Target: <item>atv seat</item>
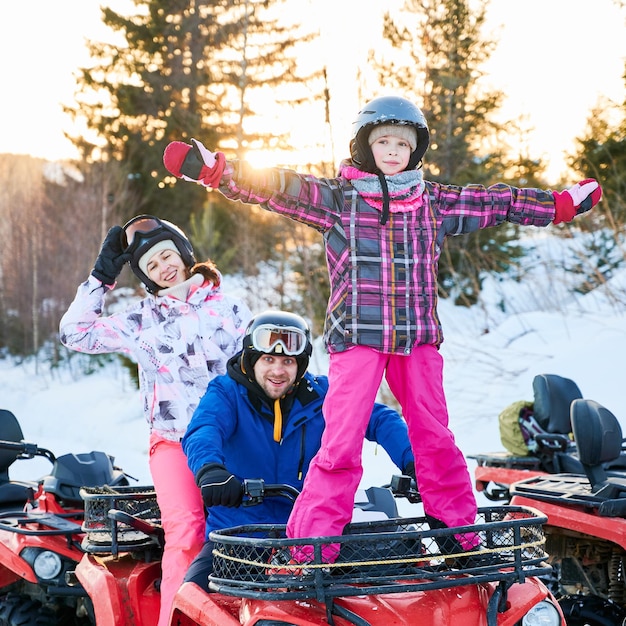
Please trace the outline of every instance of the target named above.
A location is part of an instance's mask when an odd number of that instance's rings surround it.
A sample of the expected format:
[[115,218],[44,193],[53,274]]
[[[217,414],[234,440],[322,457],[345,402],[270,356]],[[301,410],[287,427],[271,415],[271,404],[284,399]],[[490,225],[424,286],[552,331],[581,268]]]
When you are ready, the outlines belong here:
[[[546,459],[552,458],[554,465],[552,471],[563,472],[579,472],[581,467],[577,464],[567,464],[572,451],[575,447],[570,437],[571,431],[570,408],[573,401],[582,398],[582,394],[575,381],[553,374],[542,374],[534,377],[532,385],[534,397],[532,414],[520,416],[520,425],[529,438],[533,440],[534,446],[529,443],[529,448],[534,449],[535,454],[541,455],[547,453]],[[560,462],[562,456],[563,463]]]
[[591,508],[597,509],[600,516],[611,517],[626,517],[626,472],[607,471],[606,464],[619,460],[622,450],[622,429],[616,417],[606,408],[592,400],[576,399],[571,405],[571,422],[575,440],[578,448],[579,459],[585,474],[556,474],[537,477],[515,483],[510,490],[512,494],[527,495],[539,500],[563,503],[567,502]]
[[[22,507],[28,499],[32,498],[34,492],[31,486],[10,480],[8,469],[21,453],[18,450],[2,448],[0,444],[0,506],[4,509],[9,508]],[[23,432],[17,419],[11,411],[0,408],[0,440],[15,443],[20,443],[23,439]]]
[[573,402],[571,409],[571,417],[574,436],[578,446],[579,459],[589,480],[593,491],[599,494],[613,483],[616,489],[616,493],[624,492],[623,496],[626,497],[626,472],[623,478],[609,477],[603,464],[617,460],[621,455],[623,437],[621,427],[616,417],[607,409],[598,403],[590,400],[584,401]]
[[[18,443],[23,440],[23,433],[15,415],[10,411],[4,409],[0,409],[0,440],[7,441],[14,443]],[[0,483],[9,481],[8,469],[19,455],[19,451],[0,448]]]
[[579,388],[573,380],[552,374],[542,374],[534,377],[532,385],[534,396],[534,403],[533,410],[535,418],[543,429],[548,433],[554,433],[567,435],[572,432],[570,414],[570,408],[573,401],[583,397]]

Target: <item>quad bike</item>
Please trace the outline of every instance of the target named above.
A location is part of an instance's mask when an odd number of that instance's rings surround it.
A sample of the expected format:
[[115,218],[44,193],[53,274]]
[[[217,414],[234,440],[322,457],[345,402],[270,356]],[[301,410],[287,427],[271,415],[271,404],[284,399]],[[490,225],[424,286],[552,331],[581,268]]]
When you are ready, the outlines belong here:
[[[170,626],[323,626],[349,626],[464,624],[468,626],[564,626],[563,615],[554,597],[539,577],[550,575],[542,529],[546,518],[529,507],[497,506],[480,509],[477,525],[452,529],[432,527],[425,517],[398,518],[394,497],[404,497],[419,503],[419,495],[407,477],[394,477],[389,488],[372,487],[355,507],[371,519],[350,524],[343,536],[306,539],[314,556],[301,571],[272,563],[275,555],[294,543],[279,525],[244,526],[212,533],[215,553],[209,594],[191,582],[183,584],[175,597]],[[151,487],[131,487],[103,452],[55,458],[51,452],[21,441],[22,434],[12,414],[13,420],[9,435],[0,430],[0,479],[9,484],[8,469],[15,459],[43,456],[54,462],[51,474],[43,479],[10,487],[10,506],[0,518],[0,626],[154,626],[158,620],[160,567],[163,538],[155,495]],[[255,479],[244,483],[245,505],[252,506],[271,496],[294,498],[298,494],[286,485],[272,486]],[[478,532],[482,539],[481,549],[464,553],[454,536],[460,532]],[[332,564],[322,561],[322,546],[329,543],[339,547],[339,556]],[[105,469],[82,479],[74,471],[98,467],[106,458]]]
[[[284,525],[247,525],[211,532],[214,559],[208,592],[193,583],[183,583],[174,600],[170,626],[349,626],[408,625],[521,626],[565,626],[560,608],[538,576],[547,576],[552,569],[546,565],[542,529],[545,518],[528,507],[499,506],[480,509],[477,525],[451,529],[431,527],[426,517],[398,518],[394,497],[407,497],[410,502],[420,502],[408,476],[394,477],[389,487],[370,488],[360,507],[378,519],[350,523],[342,536],[287,540]],[[264,485],[262,481],[244,481],[244,490],[251,505],[267,497],[295,497],[298,493],[287,485]],[[463,551],[454,535],[460,532],[478,532],[483,540],[480,548],[470,552]],[[306,563],[292,563],[276,556],[299,549],[306,549],[311,556]],[[339,555],[331,564],[322,554],[324,546],[332,545]]]
[[[512,404],[511,409],[519,409],[519,420],[520,434],[524,439],[525,454],[514,454],[511,450],[467,455],[478,463],[474,473],[476,490],[492,501],[504,503],[510,501],[510,487],[514,482],[540,475],[562,473],[585,473],[579,457],[576,443],[573,439],[570,415],[570,408],[573,402],[583,397],[578,385],[572,380],[553,374],[543,374],[533,377],[533,402]],[[604,463],[604,468],[611,475],[622,475],[626,470],[626,453],[623,449],[618,456]],[[500,421],[500,429],[502,441],[506,448],[507,442]],[[508,447],[515,449],[509,442]]]
[[536,508],[546,515],[548,520],[544,527],[546,547],[554,573],[546,581],[558,599],[568,626],[623,626],[626,622],[626,471],[621,472],[606,470],[622,457],[622,430],[616,417],[606,408],[593,400],[575,399],[571,406],[571,423],[579,460],[583,468],[583,473],[545,474],[527,478],[510,485],[511,505]]
[[[84,454],[67,454],[57,457],[49,450],[24,442],[21,427],[12,412],[0,409],[0,626],[40,625],[44,626],[71,626],[95,624],[94,599],[109,592],[102,587],[95,592],[77,580],[75,572],[83,558],[88,558],[93,542],[87,541],[84,526],[86,494],[105,493],[109,499],[120,493],[134,504],[138,498],[143,499],[144,488],[129,487],[128,475],[113,465],[113,458],[102,452],[95,451]],[[9,470],[14,461],[44,457],[52,463],[50,474],[33,481],[12,481],[9,476]],[[104,625],[125,624],[142,625],[141,621],[103,621],[97,623]],[[89,529],[95,532],[96,521],[97,515],[92,515]],[[154,591],[156,610],[158,614],[158,593]],[[146,624],[156,624],[156,618]]]

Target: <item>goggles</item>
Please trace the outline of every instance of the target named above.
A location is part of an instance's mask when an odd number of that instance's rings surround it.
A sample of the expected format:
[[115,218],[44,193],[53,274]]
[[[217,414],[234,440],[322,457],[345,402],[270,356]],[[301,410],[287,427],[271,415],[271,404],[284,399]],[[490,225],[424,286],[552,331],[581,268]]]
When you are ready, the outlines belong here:
[[121,238],[122,246],[125,252],[131,252],[136,248],[151,235],[164,228],[164,226],[160,220],[150,217],[142,217],[140,216],[129,222],[124,226]]
[[290,356],[296,356],[302,354],[305,350],[307,342],[307,338],[304,332],[300,329],[293,327],[278,327],[271,325],[262,325],[253,330],[251,338],[253,348],[259,352],[268,353],[283,353]]

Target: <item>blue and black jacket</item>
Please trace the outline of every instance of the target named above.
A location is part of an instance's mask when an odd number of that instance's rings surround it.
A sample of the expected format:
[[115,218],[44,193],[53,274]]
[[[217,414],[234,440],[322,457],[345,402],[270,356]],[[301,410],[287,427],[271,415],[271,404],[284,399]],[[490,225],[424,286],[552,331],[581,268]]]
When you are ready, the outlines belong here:
[[[279,441],[274,441],[274,422],[277,409],[258,384],[243,374],[240,365],[240,353],[229,360],[226,374],[217,377],[211,381],[193,416],[182,442],[183,449],[188,458],[188,464],[194,475],[206,464],[222,464],[239,479],[263,478],[266,483],[287,483],[300,491],[310,462],[320,446],[324,423],[322,412],[322,404],[328,389],[328,377],[306,373],[300,382],[279,401],[282,418],[282,436]],[[396,411],[378,402],[374,407],[366,433],[366,438],[381,445],[400,470],[404,470],[409,462],[413,461],[406,423]],[[245,524],[286,524],[292,505],[285,498],[269,498],[260,505],[234,508],[215,506],[208,510],[206,537],[213,530]]]

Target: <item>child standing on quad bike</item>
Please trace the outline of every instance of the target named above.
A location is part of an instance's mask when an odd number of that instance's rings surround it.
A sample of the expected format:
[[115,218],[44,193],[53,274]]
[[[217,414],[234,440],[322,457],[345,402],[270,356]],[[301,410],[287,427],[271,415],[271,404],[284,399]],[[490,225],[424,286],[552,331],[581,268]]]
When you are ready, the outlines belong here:
[[[337,178],[325,179],[278,168],[255,171],[244,161],[226,161],[222,152],[212,153],[199,142],[171,142],[164,153],[164,165],[174,175],[218,190],[227,198],[253,204],[303,223],[323,233],[331,288],[325,323],[325,343],[330,356],[329,390],[324,403],[325,429],[321,447],[313,461],[286,528],[290,537],[340,535],[351,516],[354,496],[362,474],[361,449],[367,420],[384,374],[406,420],[414,454],[417,480],[425,511],[435,526],[473,525],[477,508],[467,464],[450,431],[442,378],[443,363],[438,348],[444,338],[437,312],[437,264],[446,237],[468,233],[508,221],[518,224],[540,226],[567,221],[598,203],[602,192],[596,180],[585,180],[560,193],[540,189],[516,188],[504,184],[456,186],[424,180],[420,167],[430,141],[426,119],[419,108],[404,98],[392,96],[374,99],[363,107],[354,121],[349,160],[342,162]],[[473,532],[457,536],[463,550],[478,546],[479,539]]]
[[[177,226],[153,216],[141,215],[130,220],[124,227],[114,226],[109,230],[88,280],[80,285],[74,300],[60,322],[60,340],[71,349],[92,354],[118,352],[132,355],[137,362],[144,414],[150,428],[149,462],[165,536],[165,546],[162,560],[161,603],[158,626],[169,624],[169,615],[173,598],[190,564],[203,545],[205,524],[203,502],[180,444],[194,411],[210,380],[226,371],[226,361],[241,349],[243,334],[251,315],[247,306],[240,300],[222,293],[220,273],[211,261],[196,263],[191,243]],[[114,287],[117,278],[126,262],[150,294],[123,312],[104,317],[102,313],[106,294]]]

